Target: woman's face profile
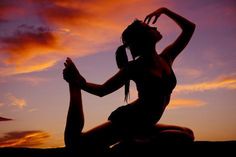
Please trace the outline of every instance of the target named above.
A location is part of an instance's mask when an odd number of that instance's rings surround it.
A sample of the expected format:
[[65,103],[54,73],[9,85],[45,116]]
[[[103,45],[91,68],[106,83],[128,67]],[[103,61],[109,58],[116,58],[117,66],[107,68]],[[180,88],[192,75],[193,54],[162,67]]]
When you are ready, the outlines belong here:
[[154,45],[155,48],[155,44],[163,37],[157,29],[157,27],[153,27],[142,21],[134,21],[124,32],[125,39],[124,37],[124,43],[127,44],[128,48],[129,48],[133,58],[135,58],[143,54],[140,53],[145,53],[146,51],[151,49]]
[[146,29],[149,34],[150,32],[150,39],[152,35],[153,36],[155,40],[155,42],[159,42],[157,41],[161,40],[162,36],[158,30],[157,31],[157,27],[153,27],[143,22],[141,22],[141,24],[144,28],[145,29]]

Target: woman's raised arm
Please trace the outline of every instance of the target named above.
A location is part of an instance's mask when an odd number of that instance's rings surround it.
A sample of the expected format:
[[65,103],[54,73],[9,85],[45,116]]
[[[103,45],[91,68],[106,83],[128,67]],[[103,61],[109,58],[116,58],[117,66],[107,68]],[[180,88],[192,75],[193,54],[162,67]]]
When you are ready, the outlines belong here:
[[186,46],[190,40],[192,36],[195,29],[195,24],[183,17],[166,8],[161,8],[148,15],[146,17],[144,21],[148,23],[150,22],[153,17],[154,17],[153,24],[157,21],[158,17],[162,14],[164,14],[166,15],[173,20],[179,25],[182,30],[181,34],[178,37],[174,42],[165,48],[161,54],[167,59],[168,59],[169,63],[172,64],[174,60],[178,55]]

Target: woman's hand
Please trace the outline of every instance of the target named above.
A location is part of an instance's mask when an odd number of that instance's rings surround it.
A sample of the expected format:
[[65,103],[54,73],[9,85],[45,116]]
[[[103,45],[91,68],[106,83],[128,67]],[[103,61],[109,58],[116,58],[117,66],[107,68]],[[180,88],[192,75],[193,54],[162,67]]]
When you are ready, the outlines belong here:
[[147,22],[145,23],[149,24],[152,18],[155,17],[152,23],[152,24],[156,23],[156,22],[160,15],[164,13],[167,9],[168,8],[163,8],[165,7],[161,8],[160,8],[155,11],[152,13],[146,16],[144,22]]
[[78,85],[81,87],[82,86],[86,83],[86,81],[81,75],[71,59],[69,58],[67,58],[64,64],[65,66],[64,70],[63,71],[63,76],[64,80],[65,80],[69,83],[71,84]]

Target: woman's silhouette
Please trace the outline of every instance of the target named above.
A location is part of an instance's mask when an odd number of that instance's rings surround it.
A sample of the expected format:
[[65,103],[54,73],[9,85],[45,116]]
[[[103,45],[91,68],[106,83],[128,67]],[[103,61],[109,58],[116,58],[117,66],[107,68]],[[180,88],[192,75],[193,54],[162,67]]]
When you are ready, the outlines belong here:
[[[88,146],[91,148],[106,148],[115,143],[124,139],[142,135],[155,134],[158,142],[191,142],[195,139],[193,133],[189,128],[176,126],[160,124],[157,124],[170,100],[172,91],[176,85],[176,80],[175,75],[172,69],[172,65],[175,59],[182,50],[186,47],[192,36],[195,28],[195,24],[166,8],[160,8],[146,17],[144,22],[136,20],[123,31],[122,36],[123,45],[118,48],[116,54],[116,59],[119,71],[102,85],[95,84],[87,82],[80,74],[76,67],[70,58],[67,58],[63,75],[64,79],[69,83],[70,97],[70,102],[65,131],[65,144],[67,148],[73,148]],[[84,124],[84,119],[81,94],[82,90],[101,97],[113,92],[125,85],[125,99],[127,100],[129,89],[129,81],[132,80],[136,83],[138,94],[138,99],[131,103],[120,107],[111,113],[107,122],[87,132],[82,132]],[[179,25],[182,31],[177,39],[159,54],[155,50],[156,43],[163,38],[159,31],[155,28],[148,25],[153,17],[153,25],[161,14],[165,14]],[[124,48],[129,48],[132,56],[134,60],[129,62]]]

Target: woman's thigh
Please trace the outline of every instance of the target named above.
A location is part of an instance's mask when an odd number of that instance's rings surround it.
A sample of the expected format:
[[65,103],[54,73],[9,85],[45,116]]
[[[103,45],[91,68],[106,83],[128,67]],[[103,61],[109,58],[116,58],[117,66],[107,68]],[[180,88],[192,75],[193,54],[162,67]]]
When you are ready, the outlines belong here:
[[119,136],[119,131],[113,126],[111,122],[108,121],[92,129],[82,133],[81,137],[82,142],[89,145],[98,146],[108,146],[113,144],[120,140],[121,136],[120,134]]
[[161,124],[157,124],[155,127],[156,130],[158,134],[163,135],[170,135],[171,138],[172,135],[183,136],[184,136],[192,140],[194,140],[194,134],[192,130],[186,127],[179,126],[173,125]]
[[155,128],[159,131],[174,130],[182,131],[190,133],[192,133],[194,132],[190,129],[186,127],[179,126],[175,125],[161,124],[156,124]]

